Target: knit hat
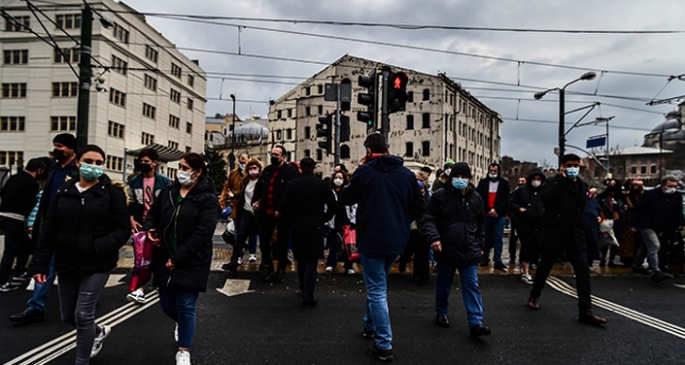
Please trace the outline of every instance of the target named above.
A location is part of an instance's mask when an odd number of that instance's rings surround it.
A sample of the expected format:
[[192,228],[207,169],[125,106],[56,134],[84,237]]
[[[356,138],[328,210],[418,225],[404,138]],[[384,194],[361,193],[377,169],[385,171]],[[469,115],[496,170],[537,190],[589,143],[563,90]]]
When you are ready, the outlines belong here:
[[77,143],[76,139],[73,134],[67,133],[57,134],[53,139],[53,143],[60,143],[69,148],[75,151],[77,148]]
[[449,177],[453,177],[457,175],[457,174],[461,174],[467,176],[469,179],[472,178],[471,170],[468,164],[463,162],[459,162],[454,164],[451,169],[451,172]]
[[455,163],[455,161],[451,159],[447,159],[444,165],[445,170],[446,169],[450,166],[453,166]]

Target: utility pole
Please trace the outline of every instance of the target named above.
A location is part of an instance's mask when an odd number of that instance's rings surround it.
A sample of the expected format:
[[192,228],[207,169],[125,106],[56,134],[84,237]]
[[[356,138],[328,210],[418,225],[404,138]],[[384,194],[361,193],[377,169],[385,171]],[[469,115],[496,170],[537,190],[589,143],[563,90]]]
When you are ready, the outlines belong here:
[[558,162],[558,166],[560,169],[562,164],[561,162],[562,158],[565,153],[565,141],[566,143],[565,134],[566,134],[565,129],[565,87],[560,89],[559,90],[559,124],[558,141],[559,147]]
[[80,44],[81,42],[79,65],[79,86],[76,135],[78,149],[88,144],[89,105],[89,100],[92,74],[91,65],[92,41],[92,25],[93,17],[91,9],[86,1],[81,17],[81,29]]
[[334,155],[334,166],[337,166],[340,162],[340,144],[341,122],[341,84],[339,83],[336,85],[337,89],[336,107],[335,120],[335,132]]
[[235,117],[236,119],[235,110],[236,97],[234,93],[230,94],[230,98],[231,98],[233,103],[232,120],[232,133],[231,154],[232,158],[230,158],[230,170],[233,170],[235,166],[235,162],[236,158],[235,153],[236,135],[235,130]]
[[389,66],[385,65],[382,69],[382,83],[383,81],[382,90],[381,117],[381,133],[387,140],[389,135],[389,124],[388,101],[388,93],[389,89],[388,80],[391,70]]

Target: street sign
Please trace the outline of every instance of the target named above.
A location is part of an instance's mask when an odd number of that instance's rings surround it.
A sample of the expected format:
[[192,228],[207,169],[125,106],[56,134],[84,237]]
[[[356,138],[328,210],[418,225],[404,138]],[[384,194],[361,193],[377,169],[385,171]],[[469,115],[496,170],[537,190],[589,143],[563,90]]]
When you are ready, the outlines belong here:
[[598,136],[591,137],[587,140],[586,144],[586,148],[592,148],[601,147],[606,145],[606,135],[600,135]]

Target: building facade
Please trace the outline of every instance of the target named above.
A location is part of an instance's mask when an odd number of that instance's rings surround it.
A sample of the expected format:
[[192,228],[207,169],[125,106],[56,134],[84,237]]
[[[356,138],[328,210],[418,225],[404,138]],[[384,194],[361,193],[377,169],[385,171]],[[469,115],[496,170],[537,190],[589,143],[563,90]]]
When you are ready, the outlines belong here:
[[[122,3],[109,0],[95,0],[88,3],[98,12],[94,14],[92,44],[93,83],[90,92],[88,142],[102,147],[107,153],[106,170],[112,176],[117,178],[119,173],[131,172],[134,156],[127,156],[126,151],[136,150],[155,143],[171,150],[203,152],[206,93],[206,75],[197,62],[189,59],[178,51],[175,46],[147,23],[144,16]],[[0,70],[0,78],[3,90],[0,100],[0,166],[15,165],[34,157],[45,156],[52,150],[52,138],[57,134],[65,132],[76,133],[78,93],[78,78],[70,68],[69,63],[77,70],[81,47],[70,37],[80,40],[82,0],[63,0],[60,5],[39,7],[45,15],[34,16],[22,1],[13,1],[4,7],[11,18],[4,19],[4,32],[0,33],[0,47],[3,53],[3,64]],[[38,19],[44,23],[59,48],[54,47],[27,30],[28,27],[47,39]],[[98,21],[100,15],[113,24],[107,28]],[[175,177],[174,162],[164,173]],[[96,81],[100,74],[102,82]]]
[[[447,159],[466,162],[471,165],[475,180],[487,175],[487,167],[491,162],[500,160],[501,117],[444,74],[430,75],[391,66],[393,72],[406,72],[409,77],[407,88],[409,99],[406,105],[406,111],[390,114],[389,151],[405,159],[406,165],[415,167],[426,166],[440,169]],[[325,83],[338,83],[346,79],[352,83],[352,95],[351,110],[342,113],[350,118],[350,141],[340,144],[340,161],[353,171],[361,157],[365,154],[363,143],[367,134],[366,124],[356,120],[357,111],[366,110],[366,106],[357,103],[357,94],[366,92],[364,88],[358,86],[358,77],[381,69],[384,64],[352,56],[346,55],[334,63],[272,102],[269,114],[269,129],[273,141],[284,146],[288,152],[288,161],[298,161],[307,155],[319,162],[319,170],[326,175],[332,172],[334,157],[319,148],[316,136],[316,125],[320,116],[335,113],[336,103],[324,101]]]

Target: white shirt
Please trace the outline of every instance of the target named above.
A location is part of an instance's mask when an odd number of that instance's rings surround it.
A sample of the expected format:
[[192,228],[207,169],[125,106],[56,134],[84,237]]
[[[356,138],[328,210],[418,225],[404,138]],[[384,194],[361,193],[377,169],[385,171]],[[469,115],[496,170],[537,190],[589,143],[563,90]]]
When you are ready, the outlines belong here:
[[496,193],[498,189],[499,181],[499,180],[495,181],[496,182],[490,181],[489,184],[489,193]]

